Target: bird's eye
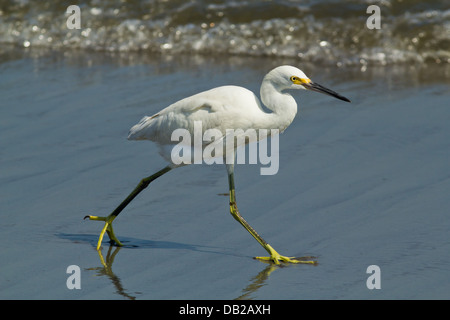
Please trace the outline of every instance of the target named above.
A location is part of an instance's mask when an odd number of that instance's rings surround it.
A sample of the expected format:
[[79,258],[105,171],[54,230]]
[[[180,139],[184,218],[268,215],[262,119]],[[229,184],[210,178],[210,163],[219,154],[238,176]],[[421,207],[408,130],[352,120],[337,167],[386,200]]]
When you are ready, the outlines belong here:
[[299,82],[299,78],[295,76],[291,76],[290,80],[295,83],[298,82]]

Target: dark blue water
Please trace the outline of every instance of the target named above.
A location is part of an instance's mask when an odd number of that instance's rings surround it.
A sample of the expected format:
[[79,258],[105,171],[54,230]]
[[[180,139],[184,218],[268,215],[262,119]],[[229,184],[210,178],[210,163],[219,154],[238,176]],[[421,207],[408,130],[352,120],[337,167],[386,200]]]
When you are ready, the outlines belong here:
[[[29,50],[3,54],[0,85],[0,297],[4,299],[405,299],[449,298],[449,189],[450,115],[447,77],[443,68],[370,68],[363,72],[358,68],[323,68],[293,60],[235,57],[122,55],[82,52],[58,52]],[[265,255],[264,249],[229,215],[228,198],[222,195],[229,190],[224,166],[194,165],[177,169],[156,181],[127,207],[115,222],[116,233],[126,246],[122,248],[109,247],[105,241],[101,255],[94,250],[101,223],[81,220],[87,214],[108,215],[140,181],[165,165],[153,143],[126,141],[128,131],[142,116],[153,114],[171,103],[194,93],[224,84],[237,84],[258,92],[261,79],[269,69],[283,63],[297,64],[313,79],[352,99],[351,105],[311,92],[294,94],[301,108],[293,123],[280,137],[280,170],[275,176],[260,176],[259,165],[239,165],[236,169],[237,202],[242,215],[276,250],[285,255],[313,255],[318,257],[319,266],[297,265],[279,269],[252,259],[254,255]],[[81,271],[81,289],[69,290],[66,285],[69,265],[78,265]],[[369,290],[366,285],[369,265],[378,265],[381,271],[381,289]]]
[[[81,14],[80,29],[69,30],[67,25],[69,1],[48,2],[0,0],[0,253],[0,299],[449,299],[449,254],[450,127],[449,90],[449,5],[443,1],[380,1],[381,29],[367,29],[367,1],[84,1],[78,2]],[[102,223],[81,220],[86,214],[108,215],[136,185],[140,179],[166,166],[152,143],[126,141],[128,129],[146,115],[151,115],[179,99],[219,85],[242,85],[258,94],[261,80],[270,69],[283,63],[298,66],[312,79],[352,99],[351,105],[314,92],[295,93],[300,110],[292,125],[280,136],[280,169],[275,176],[260,176],[260,165],[238,165],[235,172],[238,208],[247,221],[281,254],[294,256],[311,255],[318,257],[319,266],[297,265],[279,268],[251,259],[266,252],[229,214],[227,173],[223,166],[194,165],[177,169],[154,182],[125,209],[115,222],[115,230],[125,248],[110,247],[105,240],[101,253],[94,250]],[[67,270],[72,264],[81,268],[81,289],[67,289]],[[379,266],[381,289],[367,289],[367,270],[370,265]]]

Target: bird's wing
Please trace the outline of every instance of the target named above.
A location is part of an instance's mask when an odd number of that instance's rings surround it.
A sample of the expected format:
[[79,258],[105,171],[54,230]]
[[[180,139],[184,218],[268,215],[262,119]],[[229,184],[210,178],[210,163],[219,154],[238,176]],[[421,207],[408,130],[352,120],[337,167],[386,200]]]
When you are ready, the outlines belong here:
[[184,99],[151,116],[147,116],[141,119],[139,123],[132,127],[129,134],[128,139],[133,140],[149,140],[157,142],[161,144],[170,143],[172,132],[177,129],[185,129],[192,133],[194,129],[194,122],[197,121],[204,127],[212,127],[219,123],[217,115],[224,108],[221,104],[213,101],[203,100],[199,99],[196,101]]
[[240,87],[228,86],[213,89],[183,99],[171,105],[150,117],[144,117],[139,123],[132,127],[128,138],[132,140],[149,140],[154,141],[160,144],[169,144],[174,143],[171,139],[172,133],[177,129],[187,129],[192,135],[194,132],[194,123],[201,124],[202,134],[209,129],[217,129],[224,133],[226,129],[247,128],[252,119],[246,116],[245,108],[255,105],[255,100],[258,108],[259,102],[252,92]]

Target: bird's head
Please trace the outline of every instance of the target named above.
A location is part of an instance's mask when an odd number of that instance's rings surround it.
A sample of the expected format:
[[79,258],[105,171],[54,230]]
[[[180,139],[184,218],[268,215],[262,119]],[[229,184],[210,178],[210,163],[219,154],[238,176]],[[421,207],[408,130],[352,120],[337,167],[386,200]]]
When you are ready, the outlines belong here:
[[349,99],[339,94],[332,90],[325,87],[314,82],[305,75],[304,72],[297,68],[292,66],[281,66],[276,68],[271,71],[265,76],[264,81],[270,81],[275,88],[280,91],[292,89],[304,89],[318,92],[326,94],[347,102],[351,102]]

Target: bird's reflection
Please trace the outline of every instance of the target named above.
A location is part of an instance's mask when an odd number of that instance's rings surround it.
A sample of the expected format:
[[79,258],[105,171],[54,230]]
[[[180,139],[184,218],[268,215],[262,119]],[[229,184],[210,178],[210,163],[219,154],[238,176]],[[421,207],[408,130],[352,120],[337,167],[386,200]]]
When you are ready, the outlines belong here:
[[251,283],[246,287],[242,290],[242,294],[238,297],[234,299],[237,300],[250,300],[252,299],[252,295],[256,293],[259,289],[260,288],[265,285],[265,283],[272,272],[280,267],[274,264],[270,263],[265,268],[250,280]]
[[[126,298],[135,301],[136,297],[129,294],[124,289],[120,279],[112,270],[112,265],[116,256],[121,248],[117,247],[110,246],[106,255],[106,259],[103,258],[102,250],[97,250],[102,266],[101,267],[89,268],[86,270],[93,270],[97,271],[97,276],[107,276],[111,281],[116,289],[116,293]],[[114,252],[113,250],[114,247]]]
[[[97,250],[100,260],[102,266],[100,267],[87,268],[87,270],[92,270],[96,271],[98,276],[107,276],[111,281],[116,289],[116,293],[130,300],[135,300],[137,296],[133,296],[127,293],[123,286],[119,277],[112,271],[112,267],[115,257],[122,248],[123,247],[109,246],[105,259],[101,250]],[[237,300],[249,300],[253,299],[258,290],[265,285],[270,275],[276,270],[290,266],[285,264],[276,265],[272,263],[267,263],[263,270],[249,280],[250,284],[243,289],[240,296],[234,299]],[[303,257],[298,259],[315,259],[315,257]]]
[[[273,263],[269,262],[264,262],[268,264],[265,268],[250,280],[250,284],[242,290],[242,294],[238,297],[233,300],[249,300],[253,299],[252,295],[254,295],[259,289],[265,285],[271,273],[278,269],[291,266],[290,264],[281,264],[277,265]],[[296,257],[295,259],[306,261],[311,260],[316,260],[318,257],[309,256],[304,257]],[[318,265],[317,261],[314,265]]]

